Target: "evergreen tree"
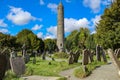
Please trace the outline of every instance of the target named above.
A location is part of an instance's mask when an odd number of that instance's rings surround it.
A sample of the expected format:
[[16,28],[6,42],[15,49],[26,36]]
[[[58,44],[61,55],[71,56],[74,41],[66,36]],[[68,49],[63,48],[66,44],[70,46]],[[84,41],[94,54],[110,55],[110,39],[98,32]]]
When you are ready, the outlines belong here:
[[120,0],[117,0],[113,2],[110,7],[106,8],[103,15],[102,14],[101,19],[99,23],[98,25],[97,23],[96,29],[96,33],[97,31],[96,36],[96,42],[101,45],[105,47],[103,48],[110,48],[115,49],[120,47]]

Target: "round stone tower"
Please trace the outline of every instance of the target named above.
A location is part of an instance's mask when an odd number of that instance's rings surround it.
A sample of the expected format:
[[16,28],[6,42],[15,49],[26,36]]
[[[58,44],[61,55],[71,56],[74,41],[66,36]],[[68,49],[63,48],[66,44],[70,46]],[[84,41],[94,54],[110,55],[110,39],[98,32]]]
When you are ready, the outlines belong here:
[[59,52],[63,52],[64,50],[64,8],[62,4],[62,2],[60,2],[58,6],[58,18],[57,31],[57,46],[59,50]]

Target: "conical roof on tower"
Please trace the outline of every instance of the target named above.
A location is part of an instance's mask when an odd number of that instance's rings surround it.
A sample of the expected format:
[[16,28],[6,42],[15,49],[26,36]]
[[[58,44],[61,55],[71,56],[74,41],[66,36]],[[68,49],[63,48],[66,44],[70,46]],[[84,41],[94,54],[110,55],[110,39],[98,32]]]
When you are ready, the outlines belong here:
[[58,6],[59,6],[63,7],[62,2],[61,0],[59,4]]

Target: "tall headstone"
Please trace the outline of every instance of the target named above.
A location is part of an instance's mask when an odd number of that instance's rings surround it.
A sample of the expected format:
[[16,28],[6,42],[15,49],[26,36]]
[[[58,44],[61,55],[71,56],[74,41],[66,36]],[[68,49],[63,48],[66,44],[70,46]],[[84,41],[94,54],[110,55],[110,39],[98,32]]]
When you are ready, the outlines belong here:
[[74,55],[74,62],[77,63],[80,55],[80,51],[78,50],[77,50]]
[[97,45],[96,48],[96,55],[97,61],[101,61],[101,56],[100,49],[101,51],[100,45]]
[[105,52],[103,48],[101,46],[102,57],[104,62],[107,62],[107,60]]
[[0,55],[0,80],[2,80],[5,74],[6,69],[7,65],[7,63],[6,56],[4,55]]
[[61,2],[60,2],[58,6],[58,17],[57,30],[57,45],[59,52],[63,52],[64,50],[64,8]]
[[22,47],[22,54],[25,59],[26,51],[26,44],[24,43]]
[[87,49],[86,48],[83,52],[83,56],[81,57],[83,57],[82,62],[83,65],[87,65],[89,62],[89,54]]
[[74,57],[72,52],[70,52],[69,60],[69,64],[73,64],[74,62]]

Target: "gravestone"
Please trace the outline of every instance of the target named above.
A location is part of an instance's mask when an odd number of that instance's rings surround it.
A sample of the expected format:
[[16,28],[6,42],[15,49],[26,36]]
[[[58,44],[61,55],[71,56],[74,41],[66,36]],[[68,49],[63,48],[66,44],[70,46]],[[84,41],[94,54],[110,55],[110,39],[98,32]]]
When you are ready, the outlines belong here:
[[74,53],[70,52],[69,60],[69,64],[73,64],[74,60],[73,54]]
[[79,50],[77,50],[74,55],[74,62],[77,63],[79,58],[80,54]]
[[89,61],[91,62],[95,61],[93,59],[93,54],[89,49],[88,52]]
[[17,57],[15,58],[10,58],[10,63],[12,71],[17,75],[21,75],[24,74],[25,70],[25,65],[24,58],[22,57]]
[[101,61],[101,56],[100,49],[101,49],[99,44],[98,46],[97,44],[96,49],[96,57],[97,61]]
[[34,56],[33,60],[33,64],[36,64],[36,58]]
[[47,59],[46,58],[46,52],[43,52],[42,57],[43,60]]
[[102,57],[104,62],[107,62],[107,60],[105,52],[103,48],[101,46]]
[[30,61],[30,57],[29,54],[25,54],[25,59],[24,57],[25,63],[28,63]]
[[81,57],[83,57],[82,62],[83,65],[87,65],[89,62],[89,58],[88,60],[89,54],[87,49],[86,48],[83,52],[83,56]]
[[25,59],[26,49],[26,44],[24,43],[22,47],[22,54]]
[[2,80],[5,74],[6,69],[7,65],[7,60],[5,55],[1,55],[0,53],[0,80]]
[[17,53],[13,50],[10,54],[10,57],[13,58],[17,57]]
[[116,67],[117,67],[119,76],[120,76],[120,73],[119,75],[120,71],[120,62],[114,54],[114,52],[110,49],[108,49],[108,54],[110,58]]

